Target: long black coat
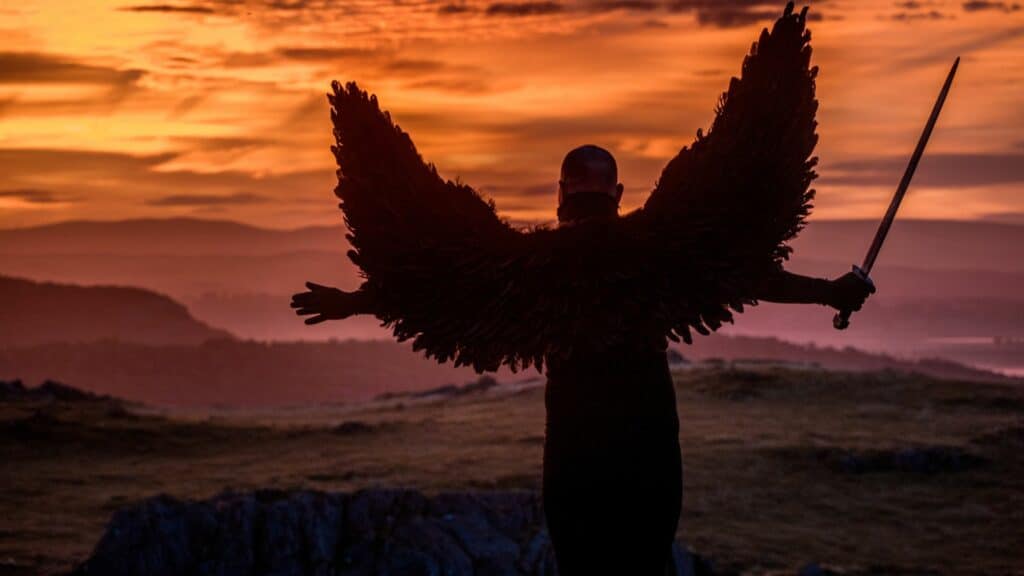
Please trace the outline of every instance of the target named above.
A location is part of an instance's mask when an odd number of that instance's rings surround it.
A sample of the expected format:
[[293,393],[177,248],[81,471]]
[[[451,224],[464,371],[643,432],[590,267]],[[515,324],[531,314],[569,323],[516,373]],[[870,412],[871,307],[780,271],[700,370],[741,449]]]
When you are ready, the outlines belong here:
[[547,422],[544,451],[543,496],[546,516],[561,576],[600,574],[662,575],[670,556],[682,500],[682,474],[675,395],[664,349],[635,350],[626,347],[597,354],[581,354],[549,362],[546,395]]

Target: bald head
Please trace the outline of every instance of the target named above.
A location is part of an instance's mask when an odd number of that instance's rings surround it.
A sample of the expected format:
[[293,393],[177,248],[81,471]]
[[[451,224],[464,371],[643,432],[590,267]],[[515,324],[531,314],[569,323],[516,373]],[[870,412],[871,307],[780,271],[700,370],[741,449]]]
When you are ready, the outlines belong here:
[[570,151],[565,157],[562,163],[559,185],[559,221],[568,222],[598,216],[616,215],[623,188],[618,182],[616,161],[609,151],[594,145],[584,145]]

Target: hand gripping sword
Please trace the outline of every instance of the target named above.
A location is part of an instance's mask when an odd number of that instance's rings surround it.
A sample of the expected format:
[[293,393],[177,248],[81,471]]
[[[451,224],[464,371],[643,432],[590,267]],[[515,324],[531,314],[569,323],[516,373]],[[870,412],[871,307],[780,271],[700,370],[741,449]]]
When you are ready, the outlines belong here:
[[[853,272],[863,281],[873,286],[869,275],[890,229],[902,200],[908,189],[912,178],[946,99],[959,64],[959,56],[953,64],[942,88],[921,136],[885,215],[880,223],[872,243],[869,248],[861,266],[853,265]],[[833,326],[839,330],[847,329],[852,310],[842,310],[833,317]]]

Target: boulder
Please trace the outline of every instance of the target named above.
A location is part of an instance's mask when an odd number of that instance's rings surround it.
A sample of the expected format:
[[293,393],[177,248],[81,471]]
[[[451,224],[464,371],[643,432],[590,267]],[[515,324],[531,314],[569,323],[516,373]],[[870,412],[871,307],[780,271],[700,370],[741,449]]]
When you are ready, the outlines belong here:
[[[90,558],[74,570],[73,575],[235,576],[366,575],[408,576],[519,575],[556,576],[557,570],[538,495],[531,492],[451,493],[428,497],[416,491],[375,489],[351,493],[264,490],[251,493],[224,493],[206,501],[190,502],[166,496],[157,496],[116,512]],[[710,564],[677,544],[672,554],[678,576],[712,574]]]

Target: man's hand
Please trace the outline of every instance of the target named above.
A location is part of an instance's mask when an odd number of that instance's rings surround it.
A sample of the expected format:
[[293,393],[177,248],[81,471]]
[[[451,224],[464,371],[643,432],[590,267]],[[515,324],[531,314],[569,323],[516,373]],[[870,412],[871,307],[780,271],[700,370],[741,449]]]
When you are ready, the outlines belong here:
[[296,309],[296,314],[302,316],[313,315],[305,320],[305,324],[312,325],[328,320],[334,320],[343,319],[358,313],[355,293],[347,293],[336,288],[319,285],[311,282],[306,282],[307,292],[297,293],[292,296],[291,307]]
[[838,310],[859,311],[869,295],[876,291],[874,284],[865,280],[853,272],[849,272],[835,280],[831,281],[827,297],[826,304]]

